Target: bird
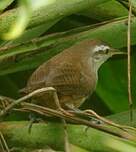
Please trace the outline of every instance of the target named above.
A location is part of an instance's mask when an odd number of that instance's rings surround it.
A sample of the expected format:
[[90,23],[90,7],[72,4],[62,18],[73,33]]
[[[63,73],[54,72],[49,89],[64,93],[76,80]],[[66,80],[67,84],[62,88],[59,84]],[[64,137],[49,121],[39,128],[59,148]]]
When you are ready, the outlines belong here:
[[[114,48],[113,48],[106,43],[100,40],[84,40],[79,42],[78,42],[63,51],[42,64],[34,71],[28,80],[25,88],[22,89],[21,92],[28,94],[38,89],[47,87],[51,87],[55,88],[58,96],[59,102],[61,106],[63,109],[67,109],[68,107],[75,108],[79,108],[84,102],[88,97],[90,95],[95,91],[98,79],[98,72],[102,64],[108,60],[111,57],[116,54],[122,54],[124,53],[120,51]],[[52,95],[49,93],[41,93],[38,95],[34,96],[31,102],[43,106],[55,109],[57,108],[55,103],[54,103]]]

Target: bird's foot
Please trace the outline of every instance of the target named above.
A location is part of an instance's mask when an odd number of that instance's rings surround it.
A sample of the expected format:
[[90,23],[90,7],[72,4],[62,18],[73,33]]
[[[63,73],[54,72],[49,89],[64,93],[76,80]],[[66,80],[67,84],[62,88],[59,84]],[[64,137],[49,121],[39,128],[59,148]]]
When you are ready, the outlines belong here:
[[[65,152],[70,152],[71,150],[70,149],[68,137],[67,129],[67,125],[65,119],[62,118],[62,122],[64,127],[64,142]],[[61,107],[61,105],[56,91],[54,91],[53,94],[54,100],[58,111],[59,111],[63,114],[69,116],[71,116],[71,114]]]
[[61,107],[61,105],[56,91],[54,91],[53,94],[55,105],[56,103],[57,110],[61,112],[65,115],[72,116],[71,114]]
[[91,115],[89,116],[94,116],[97,120],[108,125],[121,129],[125,131],[130,130],[136,131],[136,128],[130,126],[122,125],[118,124],[114,122],[99,115],[94,111],[90,109],[84,111],[85,113]]
[[34,113],[32,113],[29,115],[29,119],[30,121],[28,127],[28,133],[31,133],[32,127],[34,123],[46,122],[41,118],[37,117],[36,117]]
[[71,117],[72,116],[74,116],[66,110],[61,107],[59,107],[58,110],[59,111],[63,114]]

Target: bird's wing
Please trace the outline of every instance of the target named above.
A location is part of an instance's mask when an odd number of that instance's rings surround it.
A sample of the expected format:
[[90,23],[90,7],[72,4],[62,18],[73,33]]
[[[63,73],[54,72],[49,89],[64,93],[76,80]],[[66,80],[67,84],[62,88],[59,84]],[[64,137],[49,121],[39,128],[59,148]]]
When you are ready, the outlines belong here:
[[87,79],[86,76],[81,73],[81,68],[80,64],[73,65],[72,63],[62,62],[64,63],[58,64],[60,65],[45,64],[41,65],[32,75],[29,80],[26,88],[24,88],[22,92],[28,93],[40,88],[45,87],[53,87],[58,90],[56,91],[60,94],[65,95],[71,95],[73,94],[82,95],[80,96],[88,94],[90,87],[88,86],[89,84]]
[[86,90],[85,85],[86,81],[85,76],[81,74],[81,67],[78,65],[74,65],[71,63],[64,63],[57,67],[56,67],[52,70],[50,72],[46,80],[46,84],[47,86],[51,86],[57,89],[57,92],[64,95],[70,95],[75,94],[80,95],[84,94],[83,95],[89,90]]

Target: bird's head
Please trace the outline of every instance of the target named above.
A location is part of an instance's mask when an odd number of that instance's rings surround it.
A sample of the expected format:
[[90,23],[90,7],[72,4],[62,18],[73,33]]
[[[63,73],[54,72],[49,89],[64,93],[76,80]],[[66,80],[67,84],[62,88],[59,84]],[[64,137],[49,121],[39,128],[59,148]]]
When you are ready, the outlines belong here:
[[99,40],[95,40],[94,42],[93,40],[90,44],[90,48],[91,52],[90,50],[91,55],[91,59],[96,69],[97,71],[101,65],[111,57],[114,55],[121,54],[127,54],[124,52],[120,51],[117,49],[111,47],[107,44]]

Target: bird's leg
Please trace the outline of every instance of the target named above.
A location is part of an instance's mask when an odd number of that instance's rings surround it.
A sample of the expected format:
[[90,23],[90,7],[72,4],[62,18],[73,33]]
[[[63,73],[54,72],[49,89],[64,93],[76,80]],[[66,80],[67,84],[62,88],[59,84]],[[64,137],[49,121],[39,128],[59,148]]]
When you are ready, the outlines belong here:
[[120,125],[116,123],[114,123],[114,122],[103,117],[99,115],[94,111],[90,109],[84,110],[83,111],[79,109],[73,108],[68,105],[66,106],[71,110],[73,110],[73,113],[83,116],[86,116],[91,117],[91,118],[94,122],[93,123],[101,124],[104,123],[108,125],[110,125],[114,127],[116,127],[120,129],[125,130],[125,131],[129,129],[129,130],[133,130],[136,131],[136,128],[130,126]]
[[67,125],[66,121],[64,120],[66,119],[62,119],[62,121],[64,128],[64,145],[65,143],[64,148],[65,152],[71,152],[70,148],[70,144],[68,138]]
[[[67,128],[67,124],[65,120],[66,119],[61,118],[63,119],[61,119],[64,127],[64,142],[65,146],[64,144],[65,152],[70,152],[71,150],[70,151],[70,146],[68,138]],[[56,91],[54,91],[53,94],[54,99],[56,106],[58,109],[59,110],[63,113],[66,114],[70,115],[68,114],[70,113],[68,113],[61,107],[58,96]]]
[[88,114],[85,113],[84,110],[79,110],[81,109],[76,108],[70,104],[66,104],[66,106],[69,110],[70,113],[78,115],[82,117],[87,117],[92,120],[89,120],[93,123],[97,124],[98,125],[99,125],[103,122],[99,120],[101,119],[97,119],[94,115]]
[[31,133],[32,128],[33,124],[33,123],[37,121],[37,119],[33,113],[31,113],[30,115],[29,113],[30,124],[29,122],[28,129],[28,133]]
[[63,114],[70,115],[66,110],[62,108],[60,102],[56,91],[54,91],[53,94],[54,101],[58,110],[62,112]]

